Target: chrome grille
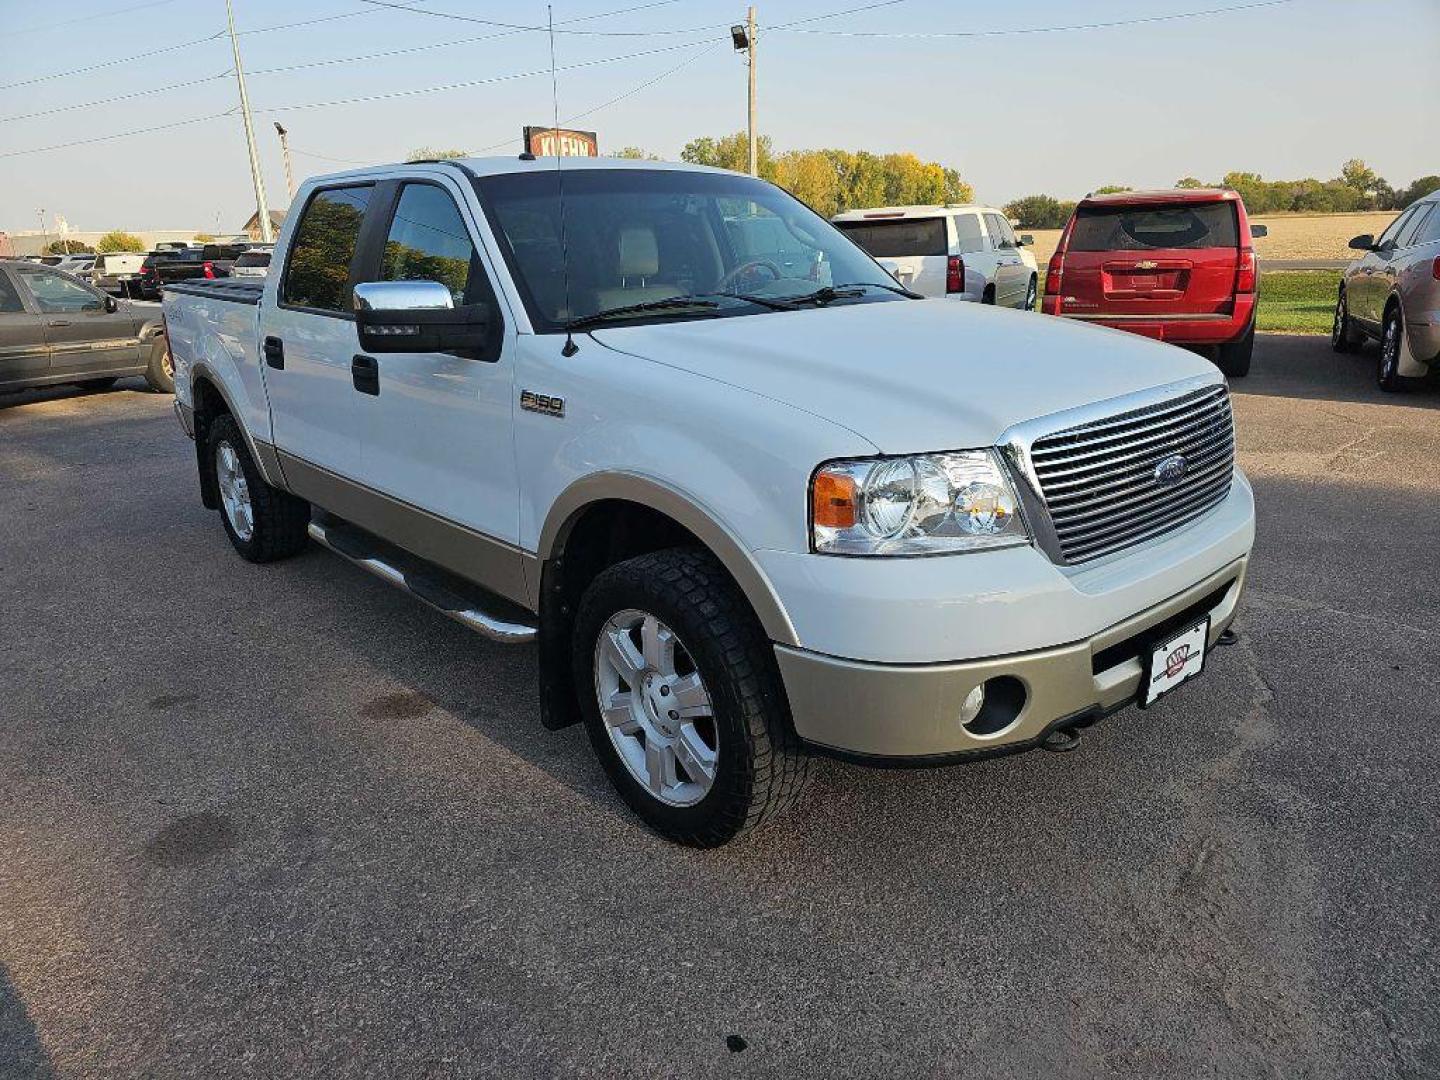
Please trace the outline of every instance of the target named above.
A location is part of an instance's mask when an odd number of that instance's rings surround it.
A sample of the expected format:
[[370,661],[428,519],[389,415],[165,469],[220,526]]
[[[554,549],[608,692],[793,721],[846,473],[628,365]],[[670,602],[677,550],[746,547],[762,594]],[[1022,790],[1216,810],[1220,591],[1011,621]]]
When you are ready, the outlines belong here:
[[[1233,476],[1234,432],[1228,393],[1224,385],[1212,385],[1161,402],[1039,436],[1030,445],[1029,460],[1047,508],[1063,562],[1074,564],[1097,558],[1183,526],[1217,505],[1227,494]],[[1184,475],[1167,485],[1156,478],[1157,466],[1177,454],[1186,458]]]

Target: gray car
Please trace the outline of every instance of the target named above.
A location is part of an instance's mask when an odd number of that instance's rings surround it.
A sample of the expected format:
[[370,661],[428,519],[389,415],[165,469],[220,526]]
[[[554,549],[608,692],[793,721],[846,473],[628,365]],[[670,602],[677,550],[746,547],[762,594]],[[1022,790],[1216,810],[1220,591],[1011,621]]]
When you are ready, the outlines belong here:
[[173,368],[159,306],[116,299],[66,273],[28,261],[0,260],[0,392],[53,384],[71,383],[93,388],[109,386],[122,376],[142,375],[157,392],[173,393]]
[[1381,342],[1377,374],[1380,387],[1387,391],[1401,390],[1407,377],[1421,377],[1440,365],[1440,190],[1412,203],[1377,239],[1368,233],[1351,239],[1349,247],[1366,252],[1344,270],[1337,298],[1332,333],[1332,347],[1339,352],[1355,351],[1367,338]]

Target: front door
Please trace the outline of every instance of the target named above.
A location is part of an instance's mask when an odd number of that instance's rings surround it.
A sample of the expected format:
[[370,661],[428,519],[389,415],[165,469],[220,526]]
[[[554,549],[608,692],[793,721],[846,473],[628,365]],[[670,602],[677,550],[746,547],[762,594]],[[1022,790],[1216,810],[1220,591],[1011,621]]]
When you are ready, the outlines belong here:
[[44,316],[27,309],[19,289],[4,269],[0,267],[0,388],[12,385],[18,386],[47,374],[49,360],[44,328]]
[[1353,285],[1347,288],[1347,304],[1350,314],[1377,333],[1388,292],[1389,279],[1384,275],[1387,268],[1393,267],[1399,235],[1411,222],[1413,216],[1418,208],[1412,208],[1398,216],[1376,241],[1376,247],[1362,258],[1359,272],[1353,279],[1359,283],[1361,289],[1358,307],[1352,294]]
[[372,357],[379,379],[357,381],[367,388],[351,390],[360,417],[366,485],[438,519],[441,530],[459,526],[458,540],[488,551],[496,559],[495,574],[473,572],[474,561],[465,562],[471,576],[503,593],[518,570],[518,498],[512,433],[513,360],[505,351],[503,323],[486,257],[462,190],[440,179],[405,182],[384,192],[386,231],[361,272],[366,281],[433,280],[448,286],[455,305],[489,304],[495,315],[494,346],[483,355],[435,353],[382,353]]
[[97,291],[66,275],[40,266],[19,268],[17,273],[21,286],[28,291],[43,319],[50,352],[48,375],[103,375],[108,372],[132,370],[139,365],[140,345],[132,313],[128,310],[107,311],[107,298]]
[[321,188],[312,194],[294,231],[282,276],[273,291],[267,288],[262,303],[260,364],[270,405],[275,443],[280,451],[344,478],[362,478],[359,416],[351,381],[352,360],[359,348],[352,303],[352,265],[356,260],[361,229],[376,186],[367,184]]

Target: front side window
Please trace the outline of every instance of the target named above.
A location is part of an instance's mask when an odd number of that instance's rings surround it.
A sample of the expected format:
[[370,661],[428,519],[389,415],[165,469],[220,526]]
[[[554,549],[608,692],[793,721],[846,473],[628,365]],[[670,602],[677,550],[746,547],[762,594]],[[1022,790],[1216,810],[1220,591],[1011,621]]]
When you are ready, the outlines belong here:
[[535,328],[542,332],[562,330],[566,323],[623,307],[685,298],[705,300],[704,305],[671,304],[668,310],[638,314],[638,321],[756,314],[787,306],[787,298],[811,298],[826,286],[854,285],[857,296],[826,297],[826,302],[848,303],[896,299],[894,279],[824,219],[777,187],[746,176],[686,170],[582,168],[564,171],[564,230],[555,170],[494,175],[477,179],[476,188]]
[[102,299],[79,283],[61,274],[43,270],[29,271],[21,270],[23,277],[41,311],[47,313],[68,313],[103,309]]
[[1427,214],[1434,216],[1429,206],[1422,206],[1416,208],[1403,230],[1398,234],[1397,241],[1398,246],[1403,248],[1413,246],[1417,241],[1419,235],[1427,222]]
[[327,311],[348,312],[352,309],[347,294],[351,266],[365,212],[372,189],[369,185],[325,190],[316,193],[308,203],[294,235],[281,292],[282,302],[288,305]]
[[1381,235],[1376,242],[1376,247],[1382,247],[1389,243],[1395,243],[1402,229],[1409,225],[1415,214],[1422,207],[1413,207],[1397,217]]
[[1083,206],[1077,209],[1069,247],[1073,251],[1115,251],[1165,249],[1237,248],[1238,228],[1234,204],[1228,201],[1185,205]]
[[1430,212],[1417,229],[1416,235],[1412,239],[1412,244],[1424,244],[1440,240],[1440,203],[1432,203]]
[[436,281],[446,285],[456,306],[476,303],[488,296],[483,267],[467,227],[453,199],[445,190],[432,184],[410,183],[402,187],[383,250],[380,281],[425,280]]

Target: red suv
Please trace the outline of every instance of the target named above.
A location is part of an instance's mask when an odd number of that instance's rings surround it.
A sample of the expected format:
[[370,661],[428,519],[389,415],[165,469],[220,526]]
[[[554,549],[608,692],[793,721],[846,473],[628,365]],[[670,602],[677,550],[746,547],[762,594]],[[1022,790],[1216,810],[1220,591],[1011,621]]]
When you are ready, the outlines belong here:
[[1253,348],[1258,270],[1251,236],[1264,236],[1264,226],[1250,227],[1243,202],[1235,191],[1215,189],[1183,189],[1088,196],[1078,204],[1048,265],[1042,312],[1089,321],[1178,344],[1211,348],[1217,366],[1228,376],[1244,376],[1249,370]]

